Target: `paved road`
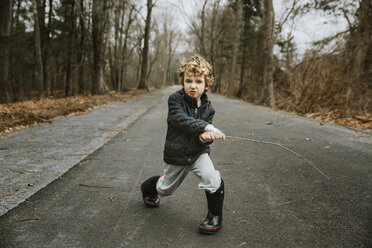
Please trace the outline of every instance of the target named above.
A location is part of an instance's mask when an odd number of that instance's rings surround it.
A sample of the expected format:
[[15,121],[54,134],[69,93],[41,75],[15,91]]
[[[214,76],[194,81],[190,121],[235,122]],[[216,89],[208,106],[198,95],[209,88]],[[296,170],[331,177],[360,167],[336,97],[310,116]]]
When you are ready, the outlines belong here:
[[153,175],[162,173],[162,154],[166,123],[166,99],[156,103],[135,122],[62,176],[29,198],[22,204],[0,217],[0,247],[372,247],[372,137],[370,133],[353,131],[336,125],[324,124],[280,111],[275,111],[213,94],[211,98],[217,111],[214,124],[228,135],[275,142],[295,151],[312,162],[327,178],[302,159],[277,146],[240,140],[217,141],[212,146],[212,159],[223,177],[226,185],[226,194],[224,212],[224,227],[216,235],[207,236],[197,233],[198,225],[206,215],[206,202],[204,193],[197,189],[198,179],[190,174],[173,197],[161,198],[161,206],[157,209],[147,209],[142,204],[139,187],[142,181]]
[[63,118],[14,133],[0,136],[0,216],[16,206],[63,174],[73,166],[110,140],[148,110],[152,106],[168,95],[171,89],[162,89],[126,102],[117,103],[104,108],[93,111],[86,114],[67,118]]

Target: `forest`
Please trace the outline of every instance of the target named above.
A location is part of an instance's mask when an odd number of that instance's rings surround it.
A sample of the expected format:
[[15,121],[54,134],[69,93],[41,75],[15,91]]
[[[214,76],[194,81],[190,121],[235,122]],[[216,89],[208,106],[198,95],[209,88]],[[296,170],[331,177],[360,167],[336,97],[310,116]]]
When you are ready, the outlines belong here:
[[[195,53],[202,55],[213,65],[215,82],[212,88],[213,92],[278,109],[295,112],[301,115],[346,118],[367,124],[367,128],[372,128],[372,6],[371,0],[282,0],[286,4],[279,17],[275,11],[272,0],[200,0],[191,3],[193,12],[188,11],[182,1],[150,0],[143,1],[125,0],[1,0],[0,5],[0,106],[27,100],[67,98],[73,96],[103,95],[112,92],[126,92],[132,89],[142,89],[157,88],[178,83],[177,68],[184,59]],[[285,26],[293,26],[301,16],[314,12],[345,20],[348,25],[346,29],[316,41],[301,55],[294,41],[295,35],[292,28],[283,31]]]

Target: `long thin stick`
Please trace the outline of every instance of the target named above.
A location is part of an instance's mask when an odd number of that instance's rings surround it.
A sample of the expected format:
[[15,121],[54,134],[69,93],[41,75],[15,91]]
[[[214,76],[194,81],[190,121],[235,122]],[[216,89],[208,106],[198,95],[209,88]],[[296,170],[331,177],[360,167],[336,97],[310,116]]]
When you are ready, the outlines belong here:
[[309,164],[317,171],[322,175],[329,180],[330,178],[315,165],[310,161],[304,157],[292,150],[286,147],[274,142],[257,140],[248,138],[235,137],[231,136],[226,136],[227,139],[233,139],[244,140],[258,143],[269,144],[277,146],[282,148],[303,159],[303,160]]

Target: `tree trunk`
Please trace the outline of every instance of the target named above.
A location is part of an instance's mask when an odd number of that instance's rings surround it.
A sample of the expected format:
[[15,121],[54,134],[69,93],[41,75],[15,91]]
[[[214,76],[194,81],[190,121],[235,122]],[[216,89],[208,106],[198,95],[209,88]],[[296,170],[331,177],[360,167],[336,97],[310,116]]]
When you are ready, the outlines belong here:
[[126,5],[126,1],[125,0],[122,4],[122,5],[119,6],[121,10],[119,13],[121,13],[116,17],[118,18],[119,38],[117,46],[118,60],[116,67],[117,77],[117,82],[116,89],[119,93],[121,91],[122,75],[123,69],[122,71],[123,65],[123,61],[124,57],[122,48],[123,44],[123,35],[125,12]]
[[170,85],[171,83],[171,65],[172,59],[176,49],[177,45],[175,44],[174,43],[177,38],[177,37],[174,30],[171,30],[169,39],[168,44],[168,57],[166,67],[166,81],[165,85]]
[[77,61],[79,66],[78,73],[78,94],[82,96],[85,92],[85,87],[84,80],[85,82],[84,75],[84,55],[85,35],[85,23],[84,16],[85,18],[84,5],[84,0],[80,0],[79,10],[80,14],[79,14],[80,34],[80,40],[78,53],[77,57]]
[[50,69],[49,62],[50,60],[49,55],[51,44],[51,34],[52,28],[53,4],[53,0],[49,0],[48,24],[46,31],[45,32],[45,36],[44,53],[43,61],[44,75],[44,89],[46,93],[48,96],[52,94],[50,74]]
[[[45,24],[46,4],[46,0],[39,0],[37,1],[38,7],[38,16],[40,33],[40,37],[41,55],[43,67],[43,89],[44,95],[48,96],[49,94],[48,81],[49,74],[48,76],[48,64],[49,36],[49,31]],[[52,12],[52,8],[48,8],[50,9],[49,14],[53,13]],[[52,6],[51,3],[50,6]]]
[[213,5],[212,16],[212,18],[210,26],[210,47],[209,56],[211,65],[214,66],[215,64],[214,58],[215,48],[215,43],[217,39],[216,30],[216,19],[220,17],[216,16],[218,15],[220,4],[220,0],[216,0]]
[[242,44],[242,56],[240,69],[239,86],[236,95],[236,97],[241,98],[242,96],[245,85],[245,80],[247,56],[248,44],[249,24],[249,22],[247,18],[251,18],[246,16],[245,16],[244,20],[243,31],[243,36],[241,40]]
[[42,97],[44,96],[44,89],[43,85],[44,81],[43,76],[44,75],[43,71],[43,67],[41,51],[41,43],[40,30],[38,12],[38,8],[36,0],[32,0],[33,14],[34,22],[34,26],[35,46],[35,80],[37,85],[39,96]]
[[372,4],[370,0],[361,0],[358,12],[358,27],[356,32],[352,33],[352,43],[351,41],[353,62],[351,65],[354,73],[358,75],[358,74],[367,73],[372,74],[371,70],[372,68],[372,23]]
[[17,5],[14,16],[14,20],[12,22],[12,31],[10,32],[15,33],[19,27],[19,18],[20,20],[19,16],[20,16],[22,0],[18,0],[16,5]]
[[275,105],[274,88],[273,80],[274,64],[273,54],[274,40],[274,12],[272,0],[264,0],[263,30],[264,39],[263,46],[263,89],[263,97],[260,103],[267,104],[272,107]]
[[216,60],[216,67],[217,67],[215,79],[216,79],[215,92],[217,93],[221,93],[222,83],[222,73],[224,70],[225,63],[223,58],[222,57],[224,46],[224,41],[225,40],[221,39],[218,44],[217,47],[217,57],[221,59]]
[[93,46],[94,61],[93,72],[94,76],[93,81],[92,94],[103,94],[107,92],[107,87],[104,78],[104,69],[105,63],[104,59],[105,51],[105,43],[104,45],[105,37],[105,22],[106,16],[105,12],[107,0],[93,0],[92,17],[92,24]]
[[234,32],[233,47],[232,56],[231,75],[229,84],[228,89],[228,95],[233,96],[234,94],[235,86],[235,82],[239,79],[235,76],[238,74],[237,71],[237,63],[240,40],[242,19],[242,5],[241,0],[237,0],[237,7],[235,11],[234,12],[233,20],[236,27],[233,32]]
[[205,12],[208,0],[204,0],[204,1],[201,13],[201,22],[200,39],[200,47],[201,55],[205,57],[207,56],[205,46],[205,37],[204,39],[205,31]]
[[134,15],[135,5],[131,5],[131,8],[128,17],[128,19],[124,34],[124,43],[122,47],[122,53],[121,51],[122,57],[122,63],[120,75],[121,75],[119,91],[123,91],[121,90],[125,88],[125,83],[127,72],[127,59],[129,59],[130,55],[128,54],[127,53],[128,44],[129,32],[131,25],[135,18]]
[[146,84],[147,72],[148,61],[149,39],[150,32],[151,18],[151,14],[153,6],[152,0],[147,0],[147,14],[145,26],[144,42],[142,60],[141,73],[139,82],[138,89],[148,89]]
[[[162,84],[165,85],[167,84],[167,70],[168,72],[167,64],[168,66],[167,61],[170,55],[169,52],[169,44],[171,39],[171,35],[172,30],[168,31],[168,17],[167,17],[164,23],[163,28],[163,34],[164,48],[168,48],[168,49],[164,49],[163,53],[162,54],[162,77]],[[168,51],[168,55],[167,57],[167,53]]]
[[7,92],[8,84],[8,78],[9,60],[8,56],[9,52],[8,49],[9,39],[11,28],[12,0],[1,0],[0,3],[0,103],[8,103],[8,90]]
[[71,26],[69,27],[68,36],[68,42],[67,55],[66,76],[65,91],[65,95],[66,97],[71,95],[72,88],[71,77],[71,69],[72,57],[73,35],[75,27],[74,14],[75,1],[70,1],[70,3],[65,7],[68,8],[69,6],[70,13],[65,16],[70,18],[66,18],[67,25],[65,26]]

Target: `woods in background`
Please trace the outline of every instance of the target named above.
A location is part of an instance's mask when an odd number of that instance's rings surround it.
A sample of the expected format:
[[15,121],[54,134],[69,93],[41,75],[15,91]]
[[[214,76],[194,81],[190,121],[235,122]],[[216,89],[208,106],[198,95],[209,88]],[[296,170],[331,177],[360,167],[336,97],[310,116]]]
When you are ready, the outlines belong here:
[[[190,18],[189,27],[192,36],[191,41],[197,51],[210,60],[214,65],[216,77],[214,91],[223,94],[244,99],[254,103],[277,107],[301,113],[313,113],[325,111],[341,111],[345,114],[364,114],[372,112],[372,66],[371,62],[372,54],[372,4],[370,0],[353,1],[349,0],[339,1],[334,0],[306,1],[293,0],[285,11],[283,16],[274,24],[273,0],[229,0],[226,5],[219,1],[204,0],[199,2],[197,18]],[[320,12],[346,19],[349,25],[348,29],[337,34],[315,43],[308,49],[303,57],[297,56],[292,32],[286,33],[282,32],[283,25],[293,25],[302,16],[310,12]],[[274,48],[279,50],[273,55]]]
[[[79,94],[103,94],[109,91],[121,91],[131,88],[157,87],[175,83],[177,66],[180,60],[197,52],[208,59],[214,65],[215,81],[212,91],[233,97],[237,97],[251,102],[303,113],[313,113],[323,111],[341,110],[345,113],[372,113],[372,33],[372,5],[370,0],[353,1],[349,0],[291,1],[281,17],[275,23],[275,13],[272,0],[207,0],[195,1],[194,11],[198,12],[190,16],[180,4],[176,12],[163,7],[168,4],[161,0],[136,1],[132,0],[2,0],[0,6],[0,103],[51,96],[67,96]],[[298,56],[292,32],[283,33],[283,25],[292,25],[302,16],[314,11],[326,13],[347,20],[349,29],[317,42],[302,56]],[[188,32],[183,31],[178,27],[181,22],[187,22]]]
[[[156,1],[149,0],[145,3],[128,0],[119,1],[113,0],[34,0],[30,1],[20,0],[4,0],[0,4],[1,17],[0,21],[1,25],[1,76],[0,87],[1,103],[36,98],[55,96],[59,97],[80,94],[103,94],[109,91],[121,91],[137,87],[140,81],[140,88],[147,88],[148,85],[157,87],[164,83],[168,84],[176,80],[171,73],[176,70],[172,62],[175,58],[175,50],[179,42],[179,35],[175,33],[174,23],[167,16],[151,21],[151,9],[156,5]],[[148,12],[146,19],[142,14]],[[142,11],[146,5],[148,10]]]

